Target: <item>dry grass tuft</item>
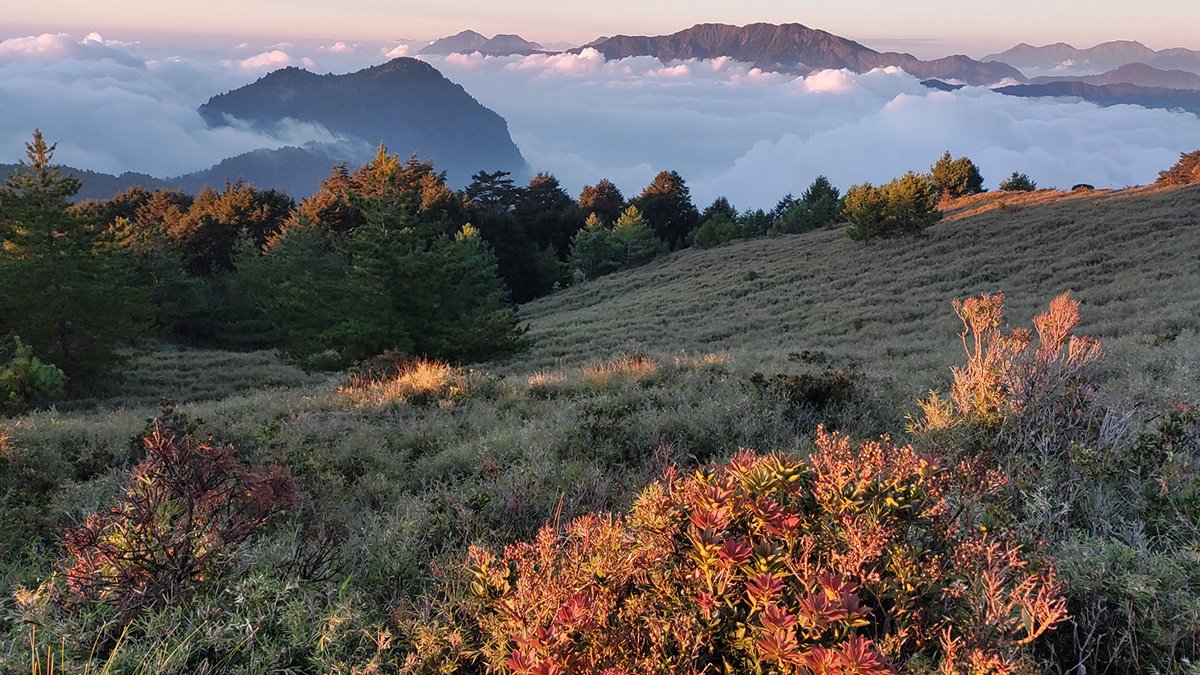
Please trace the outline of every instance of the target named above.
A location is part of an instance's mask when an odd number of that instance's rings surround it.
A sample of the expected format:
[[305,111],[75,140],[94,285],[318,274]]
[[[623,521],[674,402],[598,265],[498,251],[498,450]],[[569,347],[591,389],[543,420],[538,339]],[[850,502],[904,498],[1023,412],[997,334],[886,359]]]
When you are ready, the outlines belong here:
[[715,370],[723,369],[730,362],[730,357],[727,353],[721,352],[713,352],[704,354],[700,356],[689,356],[685,350],[674,357],[674,362],[677,368],[684,371],[691,370],[706,370],[710,369]]
[[550,370],[540,370],[529,376],[527,383],[530,394],[539,398],[549,398],[562,393],[568,388],[568,378],[565,372]]
[[345,386],[339,389],[339,394],[357,406],[385,406],[405,403],[424,404],[436,401],[441,405],[464,396],[468,388],[466,373],[462,369],[441,361],[419,358],[408,361],[400,367],[394,376],[378,379],[355,377]]
[[603,388],[618,386],[625,383],[651,383],[657,379],[660,364],[643,354],[623,354],[608,362],[583,366],[582,371],[585,380],[594,387]]

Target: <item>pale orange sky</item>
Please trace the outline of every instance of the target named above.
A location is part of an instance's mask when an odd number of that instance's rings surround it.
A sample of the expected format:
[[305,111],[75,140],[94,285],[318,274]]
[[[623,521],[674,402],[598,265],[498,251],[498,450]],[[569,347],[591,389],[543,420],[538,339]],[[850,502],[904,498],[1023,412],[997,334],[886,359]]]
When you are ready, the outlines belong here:
[[1113,39],[1137,39],[1155,48],[1178,46],[1200,48],[1200,3],[1193,0],[1144,0],[1136,5],[1114,0],[1011,0],[983,3],[943,0],[917,1],[852,0],[803,6],[793,0],[751,0],[738,3],[697,0],[685,3],[654,3],[614,0],[602,3],[569,3],[538,0],[499,2],[492,0],[447,0],[440,3],[373,0],[209,0],[203,2],[168,0],[45,0],[10,4],[0,20],[0,36],[47,32],[98,32],[124,39],[158,35],[186,43],[188,36],[379,40],[436,38],[470,27],[486,34],[509,32],[543,42],[565,41],[579,43],[615,33],[650,34],[670,33],[699,22],[746,23],[757,21],[802,23],[858,40],[867,45],[933,55],[960,52],[977,55],[1006,48],[1021,41],[1037,44],[1064,41],[1083,47]]

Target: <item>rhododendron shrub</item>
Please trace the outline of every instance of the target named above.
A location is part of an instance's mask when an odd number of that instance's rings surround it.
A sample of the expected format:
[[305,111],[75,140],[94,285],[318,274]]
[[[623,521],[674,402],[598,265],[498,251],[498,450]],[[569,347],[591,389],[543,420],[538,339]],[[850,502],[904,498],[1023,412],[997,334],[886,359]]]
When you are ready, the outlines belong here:
[[410,672],[465,670],[520,673],[888,673],[903,670],[1010,673],[1030,667],[1026,646],[1065,617],[1053,568],[1025,552],[1006,533],[987,533],[977,522],[982,501],[1003,483],[1003,476],[969,463],[953,467],[886,440],[858,445],[820,429],[815,453],[807,459],[742,451],[727,463],[683,477],[672,471],[643,491],[627,515],[588,515],[560,527],[547,526],[531,541],[512,544],[501,551],[472,547],[465,566],[446,575],[445,595],[428,599],[412,630],[414,649],[404,666]]
[[68,531],[63,540],[71,560],[65,572],[68,601],[93,600],[109,602],[127,614],[159,601],[185,598],[195,585],[212,576],[234,548],[282,512],[298,504],[296,485],[285,469],[253,467],[236,460],[234,447],[191,435],[186,417],[165,406],[162,416],[152,422],[150,432],[144,437],[145,457],[133,470],[129,484],[107,513],[91,515],[83,526]]

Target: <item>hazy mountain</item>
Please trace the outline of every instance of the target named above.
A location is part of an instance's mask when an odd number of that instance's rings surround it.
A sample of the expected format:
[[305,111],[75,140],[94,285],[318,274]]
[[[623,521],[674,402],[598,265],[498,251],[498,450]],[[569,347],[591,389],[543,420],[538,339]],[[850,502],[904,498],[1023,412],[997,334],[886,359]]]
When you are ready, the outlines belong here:
[[[213,97],[198,110],[211,126],[227,125],[232,117],[269,132],[286,119],[317,123],[351,144],[375,146],[382,141],[391,153],[433,160],[435,167],[446,172],[452,185],[465,185],[476,171],[506,170],[523,177],[528,171],[527,164],[509,135],[507,123],[500,115],[485,107],[427,63],[411,58],[398,58],[384,64],[345,75],[319,75],[294,67],[277,70],[242,88]],[[266,172],[278,171],[263,154],[245,160],[267,161]],[[250,174],[245,178],[259,182]]]
[[[140,186],[151,190],[176,186],[167,181],[144,174],[131,172],[115,175],[63,166],[61,171],[76,178],[82,182],[82,187],[79,193],[75,196],[74,201],[82,201],[90,199],[107,199],[133,186]],[[19,168],[19,164],[0,164],[0,182]]]
[[1008,79],[1024,81],[1024,76],[1016,69],[1004,63],[983,63],[964,56],[953,56],[931,61],[922,61],[909,54],[876,51],[851,40],[798,24],[755,23],[743,27],[721,24],[701,24],[667,36],[617,36],[599,39],[585,46],[595,48],[610,59],[638,56],[653,56],[665,61],[681,59],[705,59],[728,56],[764,69],[802,74],[819,69],[848,69],[855,72],[865,72],[878,67],[897,66],[916,77],[958,80],[975,85],[993,84]]
[[1032,78],[1030,83],[1041,84],[1059,81],[1073,81],[1096,85],[1121,84],[1132,84],[1145,87],[1200,90],[1200,74],[1182,70],[1164,70],[1142,63],[1131,63],[1098,75],[1074,76],[1044,76]]
[[984,57],[985,61],[1000,61],[1021,69],[1035,69],[1045,71],[1058,68],[1074,71],[1090,71],[1096,73],[1112,70],[1128,64],[1139,63],[1146,64],[1162,69],[1177,69],[1200,73],[1200,52],[1179,48],[1156,51],[1137,41],[1113,41],[1099,44],[1091,48],[1079,49],[1065,43],[1057,43],[1038,47],[1022,43],[1006,51]]
[[439,39],[420,50],[421,54],[447,55],[454,53],[466,53],[479,52],[483,54],[500,56],[514,54],[526,54],[542,50],[542,45],[524,39],[517,35],[499,34],[490,39],[472,30],[466,30],[454,35]]
[[1095,85],[1082,82],[1068,82],[1061,81],[1044,84],[1017,85],[997,88],[994,91],[1008,95],[1027,97],[1077,97],[1104,106],[1127,104],[1143,106],[1149,108],[1158,108],[1187,111],[1200,116],[1200,91],[1149,87],[1126,84]]
[[245,180],[257,188],[280,190],[298,200],[315,193],[336,164],[345,161],[352,167],[364,163],[363,159],[350,160],[341,152],[330,152],[320,146],[286,147],[278,149],[260,149],[226,159],[211,168],[170,179],[166,182],[187,192],[197,193],[207,186],[220,191],[227,181]]

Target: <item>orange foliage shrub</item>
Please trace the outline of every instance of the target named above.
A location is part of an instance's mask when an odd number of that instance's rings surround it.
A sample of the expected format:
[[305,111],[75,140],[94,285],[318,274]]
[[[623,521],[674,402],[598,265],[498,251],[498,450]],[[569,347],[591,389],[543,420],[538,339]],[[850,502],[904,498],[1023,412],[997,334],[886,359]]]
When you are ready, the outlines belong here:
[[91,515],[84,526],[68,531],[63,540],[71,561],[65,573],[69,600],[99,600],[111,603],[127,613],[162,600],[184,598],[194,585],[212,575],[222,557],[284,510],[294,507],[298,500],[296,487],[285,469],[250,467],[236,460],[233,446],[197,438],[187,432],[187,419],[165,406],[162,418],[154,420],[150,433],[143,440],[147,456],[132,471],[130,482],[108,513]]
[[[1070,335],[1080,319],[1077,301],[1065,292],[1051,302],[1048,309],[1034,319],[1036,335],[1025,328],[1003,329],[1004,294],[985,295],[952,303],[964,326],[961,336],[968,363],[953,368],[953,382],[950,401],[943,400],[936,392],[921,402],[924,418],[915,425],[918,430],[933,431],[948,428],[960,421],[998,427],[1005,423],[1028,422],[1038,419],[1038,407],[1055,399],[1077,380],[1083,369],[1102,355],[1100,342],[1092,338]],[[1086,398],[1090,392],[1080,390],[1066,393]],[[1061,419],[1059,409],[1051,412]]]
[[858,445],[820,429],[815,453],[807,460],[742,451],[728,463],[682,477],[671,471],[643,492],[627,515],[588,515],[559,528],[547,525],[533,541],[512,544],[500,552],[472,547],[465,568],[447,578],[447,597],[431,598],[413,628],[414,650],[404,666],[408,672],[605,673],[891,673],[898,669],[1011,674],[1029,665],[1024,646],[1065,618],[1053,567],[1032,561],[1005,533],[987,534],[972,521],[980,499],[1003,484],[1003,476],[969,464],[953,467],[886,440]]

